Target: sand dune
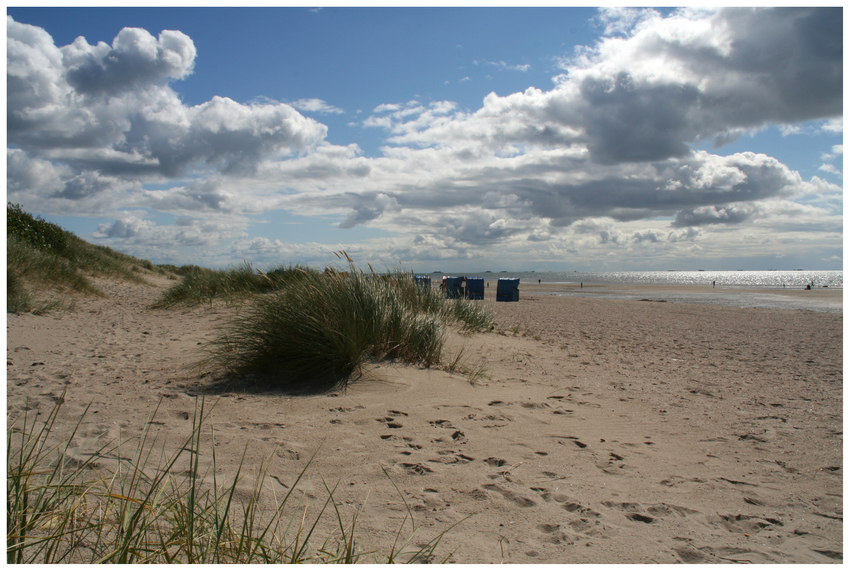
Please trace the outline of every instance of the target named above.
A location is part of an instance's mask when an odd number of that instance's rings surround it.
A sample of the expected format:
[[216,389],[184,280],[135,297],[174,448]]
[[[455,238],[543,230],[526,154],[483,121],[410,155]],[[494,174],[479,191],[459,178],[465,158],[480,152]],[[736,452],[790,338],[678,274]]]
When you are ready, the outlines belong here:
[[[566,297],[522,295],[518,303],[495,303],[490,290],[486,302],[496,313],[500,332],[468,337],[453,335],[447,353],[462,351],[468,369],[482,364],[486,374],[473,382],[463,374],[382,363],[370,367],[367,376],[344,391],[303,398],[245,386],[211,390],[204,401],[212,409],[204,442],[215,449],[218,479],[233,477],[244,451],[248,467],[269,458],[266,499],[285,494],[311,457],[310,479],[299,484],[316,509],[326,497],[322,480],[336,487],[335,496],[346,518],[362,509],[358,524],[361,548],[389,549],[400,527],[409,535],[408,505],[417,528],[413,544],[425,542],[451,527],[437,551],[460,563],[668,563],[683,562],[834,563],[842,561],[843,499],[842,314]],[[69,433],[87,406],[88,412],[70,453],[81,455],[110,439],[131,443],[148,426],[166,449],[176,447],[189,432],[207,371],[197,366],[203,344],[237,309],[221,305],[191,310],[152,310],[147,307],[171,282],[162,279],[155,287],[107,281],[97,283],[109,297],[80,299],[75,313],[7,316],[7,410],[11,419],[26,409],[47,412],[66,390],[57,433]],[[240,487],[247,494],[253,485],[249,478]]]

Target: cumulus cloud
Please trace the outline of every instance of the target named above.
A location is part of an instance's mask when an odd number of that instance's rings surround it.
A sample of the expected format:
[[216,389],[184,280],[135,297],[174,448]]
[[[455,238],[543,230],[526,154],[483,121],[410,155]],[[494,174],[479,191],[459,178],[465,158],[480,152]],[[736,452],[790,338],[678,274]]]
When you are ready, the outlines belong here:
[[[111,45],[101,42],[92,47],[82,36],[66,47],[58,47],[44,30],[7,18],[7,140],[31,157],[68,165],[77,177],[86,172],[98,172],[121,177],[172,177],[188,173],[192,169],[213,169],[223,172],[251,172],[260,161],[306,151],[324,138],[328,129],[285,104],[258,103],[245,105],[220,96],[194,107],[185,105],[168,84],[192,73],[196,52],[192,39],[178,31],[164,31],[156,38],[144,30],[129,27],[120,31]],[[83,195],[71,190],[62,196],[69,198]]]
[[178,31],[163,31],[156,39],[146,30],[135,28],[124,28],[114,39],[112,47],[101,41],[95,46],[89,45],[84,37],[79,37],[70,45],[61,48],[66,81],[79,94],[112,95],[137,88],[165,82],[171,79],[181,79],[192,73],[196,52],[194,44],[188,36]]
[[[396,198],[403,208],[434,201],[447,207],[478,207],[496,217],[501,213],[482,204],[479,198],[488,191],[515,194],[524,207],[510,216],[547,220],[552,227],[565,227],[587,217],[606,216],[622,221],[674,216],[673,227],[695,224],[744,224],[749,218],[746,204],[808,193],[799,175],[769,156],[744,153],[725,157],[692,150],[692,144],[701,140],[730,141],[745,132],[762,127],[840,115],[842,111],[841,15],[834,10],[798,9],[724,9],[714,12],[682,10],[665,18],[651,10],[605,10],[601,16],[611,36],[565,61],[555,90],[531,89],[505,96],[487,95],[480,110],[468,113],[449,106],[411,104],[381,107],[363,124],[386,129],[398,151],[384,155],[423,160],[429,151],[447,172]],[[485,242],[494,234],[489,225],[455,222],[445,224]],[[526,235],[533,241],[548,235],[537,227]]]
[[[606,36],[562,59],[553,87],[484,97],[479,109],[467,110],[450,101],[412,100],[379,104],[358,126],[382,131],[386,139],[379,156],[366,157],[358,146],[326,143],[327,126],[299,113],[339,114],[343,111],[319,99],[303,99],[287,104],[261,98],[247,105],[219,96],[197,106],[185,106],[172,85],[192,72],[197,55],[191,38],[180,32],[163,31],[156,37],[141,29],[122,29],[111,44],[90,45],[83,38],[59,48],[45,31],[7,18],[8,141],[6,182],[11,196],[25,196],[54,212],[78,204],[81,211],[110,210],[116,220],[100,227],[94,237],[129,246],[227,244],[234,257],[299,255],[312,260],[333,250],[321,245],[295,245],[285,241],[242,236],[248,214],[284,209],[305,215],[331,216],[343,230],[368,225],[392,236],[362,244],[364,253],[396,261],[474,260],[488,252],[512,252],[520,259],[558,259],[623,250],[686,255],[743,227],[767,239],[772,221],[798,220],[797,227],[840,227],[842,188],[818,178],[807,181],[773,157],[755,153],[720,154],[723,144],[773,124],[792,132],[803,122],[820,121],[823,132],[842,131],[842,21],[840,9],[681,9],[664,16],[651,9],[604,9],[596,19]],[[144,216],[121,213],[129,208],[169,212],[179,222],[160,227]],[[715,143],[714,152],[693,150],[703,140]],[[501,61],[488,63],[506,69],[525,70]],[[214,218],[214,227],[197,222],[201,216]],[[830,151],[833,157],[844,153],[839,145]],[[823,171],[840,175],[827,164]]]
[[[842,115],[842,31],[840,9],[727,9],[711,13],[682,11],[665,18],[653,11],[641,11],[636,24],[631,17],[622,23],[628,37],[610,37],[562,62],[564,72],[556,89],[546,92],[536,89],[501,97],[491,93],[478,113],[455,117],[448,129],[404,130],[398,116],[392,117],[391,132],[405,132],[406,137],[391,140],[400,144],[435,144],[449,137],[456,141],[463,137],[496,145],[512,141],[545,145],[585,145],[593,161],[605,164],[661,160],[690,154],[690,144],[704,139],[724,143],[751,129]],[[631,15],[633,11],[618,11],[611,14]]]

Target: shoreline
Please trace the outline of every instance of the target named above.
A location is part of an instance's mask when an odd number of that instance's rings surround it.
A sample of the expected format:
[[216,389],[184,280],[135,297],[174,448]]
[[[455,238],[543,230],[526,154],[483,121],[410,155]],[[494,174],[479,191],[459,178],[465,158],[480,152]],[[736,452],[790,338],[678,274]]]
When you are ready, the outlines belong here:
[[602,298],[628,300],[639,300],[647,298],[654,301],[716,305],[733,307],[796,310],[807,310],[831,313],[843,313],[843,289],[835,288],[816,288],[809,290],[802,288],[774,288],[734,286],[674,285],[632,285],[590,284],[586,285],[549,283],[537,284],[526,284],[520,283],[520,295],[550,295],[568,297]]

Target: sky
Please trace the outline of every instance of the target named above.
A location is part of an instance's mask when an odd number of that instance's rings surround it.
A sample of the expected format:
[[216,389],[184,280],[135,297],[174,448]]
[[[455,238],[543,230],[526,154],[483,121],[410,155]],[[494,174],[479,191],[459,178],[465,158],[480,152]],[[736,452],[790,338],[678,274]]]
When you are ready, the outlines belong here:
[[89,241],[159,263],[228,267],[245,261],[262,268],[301,264],[320,268],[339,261],[334,252],[346,250],[359,266],[420,271],[557,271],[843,269],[843,12],[841,8],[346,8],[7,8],[7,199]]

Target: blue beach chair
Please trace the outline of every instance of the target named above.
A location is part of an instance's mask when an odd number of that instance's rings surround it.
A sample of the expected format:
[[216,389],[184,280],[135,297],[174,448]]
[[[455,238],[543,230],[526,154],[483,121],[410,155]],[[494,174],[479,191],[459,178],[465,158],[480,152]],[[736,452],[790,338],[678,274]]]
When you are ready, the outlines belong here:
[[496,301],[498,302],[502,301],[507,302],[514,301],[518,301],[519,297],[519,286],[520,278],[499,278],[497,286],[497,292]]
[[445,290],[445,297],[450,299],[461,298],[463,297],[462,287],[463,277],[444,277],[443,282]]
[[467,284],[466,291],[466,298],[472,300],[483,300],[485,291],[484,284],[484,277],[467,277],[466,280]]

